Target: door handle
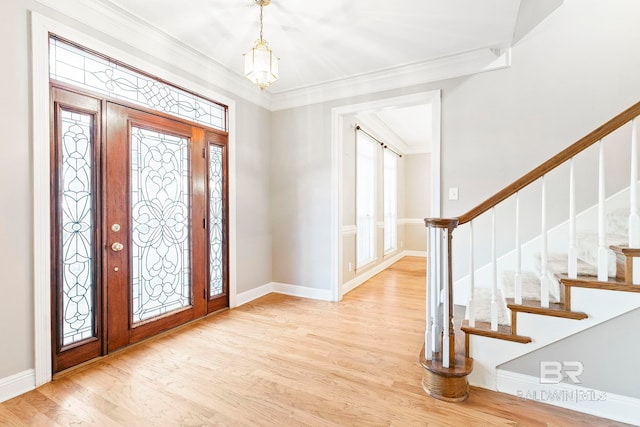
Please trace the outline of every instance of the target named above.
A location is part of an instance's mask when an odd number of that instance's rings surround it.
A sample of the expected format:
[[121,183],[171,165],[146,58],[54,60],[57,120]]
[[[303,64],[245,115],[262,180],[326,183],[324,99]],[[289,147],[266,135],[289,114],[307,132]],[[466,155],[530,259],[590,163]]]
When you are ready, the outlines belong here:
[[115,252],[117,252],[123,250],[124,246],[122,243],[118,242],[114,242],[111,246],[111,249]]

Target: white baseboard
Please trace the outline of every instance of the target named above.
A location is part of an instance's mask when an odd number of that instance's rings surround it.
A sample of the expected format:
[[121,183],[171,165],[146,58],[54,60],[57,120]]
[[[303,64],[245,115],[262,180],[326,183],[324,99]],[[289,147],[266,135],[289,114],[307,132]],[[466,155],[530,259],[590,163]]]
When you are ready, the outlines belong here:
[[259,287],[237,294],[236,297],[235,306],[230,308],[237,307],[266,295],[273,292],[272,283],[268,283]]
[[426,258],[427,254],[427,252],[426,251],[406,250],[402,253],[403,256],[422,257]]
[[292,296],[328,301],[333,301],[333,296],[332,291],[327,289],[319,289],[281,283],[272,282],[271,284],[273,292]]
[[[253,289],[237,294],[235,307],[237,307],[273,292],[299,297],[328,301],[333,301],[333,294],[331,290],[323,289],[318,289],[294,285],[275,282],[271,282]],[[426,257],[426,251],[421,251],[405,250],[385,260],[381,263],[368,270],[364,273],[341,286],[341,295],[345,294],[371,278],[402,258],[406,256],[422,257]]]
[[237,307],[271,293],[277,293],[299,297],[306,298],[329,301],[333,300],[332,294],[331,290],[319,289],[274,282],[271,282],[250,290],[241,293],[236,296],[236,303],[235,307]]
[[0,379],[0,403],[22,394],[35,389],[35,369],[30,369],[19,373]]
[[552,384],[541,384],[539,378],[532,376],[497,369],[497,391],[509,394],[528,400],[532,400],[597,416],[635,425],[640,425],[640,399],[623,396],[566,383]]
[[341,285],[341,290],[340,295],[344,295],[359,286],[363,283],[382,271],[405,256],[408,251],[405,251],[385,260],[381,263],[364,272],[364,273]]

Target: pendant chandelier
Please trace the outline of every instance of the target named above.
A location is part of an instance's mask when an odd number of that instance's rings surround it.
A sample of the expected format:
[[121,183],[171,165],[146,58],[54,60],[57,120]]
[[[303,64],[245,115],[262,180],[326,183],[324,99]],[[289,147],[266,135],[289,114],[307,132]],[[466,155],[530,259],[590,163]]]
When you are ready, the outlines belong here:
[[255,3],[260,6],[260,38],[256,40],[254,45],[248,52],[244,54],[244,73],[247,78],[254,83],[259,86],[261,90],[278,80],[278,59],[269,47],[268,43],[263,37],[263,7],[269,5],[272,0],[254,0]]

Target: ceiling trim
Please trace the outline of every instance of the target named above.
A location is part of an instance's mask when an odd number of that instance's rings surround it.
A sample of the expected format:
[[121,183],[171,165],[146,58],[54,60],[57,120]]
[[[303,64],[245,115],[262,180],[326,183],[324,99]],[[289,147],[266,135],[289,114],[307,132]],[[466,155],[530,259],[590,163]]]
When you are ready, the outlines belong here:
[[275,111],[400,88],[509,67],[511,63],[511,49],[485,48],[432,60],[373,72],[301,88],[278,92],[266,90],[261,91],[247,79],[199,51],[188,46],[143,20],[108,2],[89,0],[35,0],[39,3],[82,23],[90,23],[91,28],[107,35],[126,45],[143,52],[149,52],[152,45],[152,56],[175,67],[181,71],[264,108]]
[[460,54],[360,75],[321,84],[285,91],[272,93],[272,99],[270,110],[275,111],[373,93],[452,78],[505,68],[511,66],[511,49],[484,48]]
[[269,108],[271,102],[269,93],[260,90],[245,78],[198,51],[186,45],[144,21],[136,18],[116,6],[99,1],[91,0],[35,0],[38,2],[82,23],[89,23],[92,28],[143,52],[149,52],[152,56],[173,66],[188,74],[196,77],[214,85],[221,90],[230,92],[253,103],[265,108]]

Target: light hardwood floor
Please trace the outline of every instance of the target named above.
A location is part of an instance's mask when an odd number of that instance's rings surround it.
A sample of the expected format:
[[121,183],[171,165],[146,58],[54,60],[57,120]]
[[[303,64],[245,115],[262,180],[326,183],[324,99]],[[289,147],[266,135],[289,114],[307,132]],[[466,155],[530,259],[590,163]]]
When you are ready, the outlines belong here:
[[405,258],[347,295],[341,303],[322,302],[272,294],[235,309],[214,315],[124,350],[58,377],[54,381],[26,394],[0,404],[0,425],[180,426],[184,425],[283,426],[397,426],[578,425],[595,426],[620,424],[534,402],[520,400],[511,396],[474,388],[468,401],[456,404],[446,403],[427,397],[420,387],[421,373],[417,358],[423,343],[425,270],[423,258]]

